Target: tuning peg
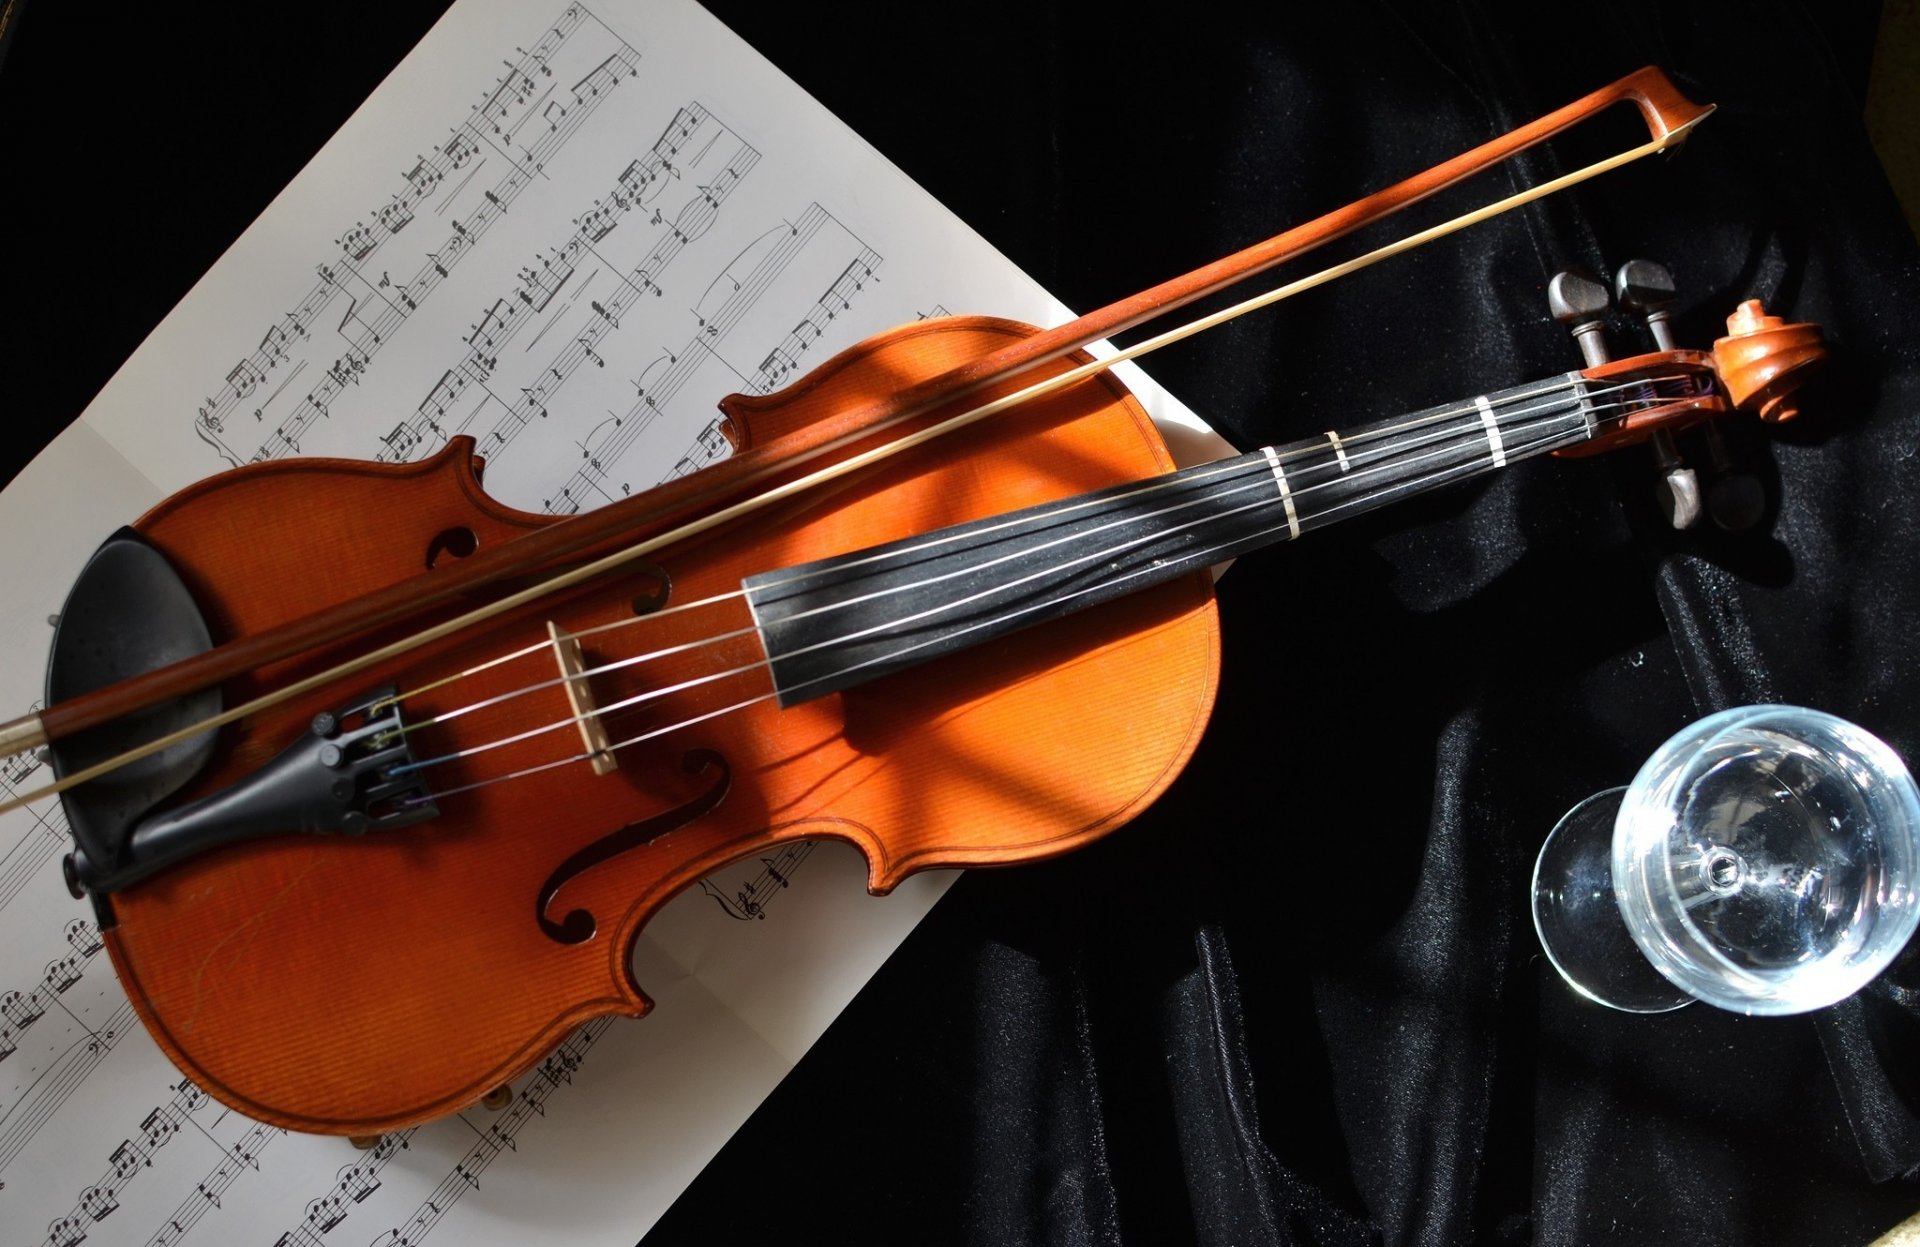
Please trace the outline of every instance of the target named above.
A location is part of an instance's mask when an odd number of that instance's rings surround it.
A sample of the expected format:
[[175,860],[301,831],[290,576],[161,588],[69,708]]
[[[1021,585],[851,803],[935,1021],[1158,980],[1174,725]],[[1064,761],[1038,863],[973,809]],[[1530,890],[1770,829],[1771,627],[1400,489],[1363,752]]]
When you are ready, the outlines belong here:
[[1565,270],[1555,275],[1548,284],[1548,303],[1554,319],[1569,329],[1579,346],[1587,367],[1595,367],[1608,361],[1609,355],[1603,334],[1603,320],[1612,303],[1607,286],[1589,274],[1578,270]]
[[1614,293],[1619,307],[1644,316],[1658,351],[1672,351],[1675,347],[1667,307],[1675,300],[1676,286],[1671,272],[1662,265],[1643,259],[1633,259],[1622,265],[1614,275]]
[[[1704,495],[1692,471],[1680,466],[1678,455],[1669,436],[1663,432],[1655,435],[1655,452],[1665,477],[1661,492],[1662,504],[1676,528],[1689,527],[1698,517],[1703,507],[1720,529],[1741,532],[1759,522],[1765,510],[1765,492],[1756,477],[1735,467],[1719,430],[1709,423],[1704,430],[1712,471]],[[1619,308],[1643,315],[1658,351],[1676,349],[1668,309],[1676,297],[1676,284],[1669,269],[1650,260],[1636,259],[1623,264],[1614,274],[1614,293]],[[1683,472],[1688,480],[1675,479]]]
[[1656,498],[1671,526],[1678,531],[1690,528],[1699,521],[1703,510],[1702,494],[1697,474],[1683,463],[1671,435],[1665,429],[1655,430],[1650,440],[1660,477],[1655,489]]
[[[1607,286],[1591,275],[1575,269],[1557,273],[1549,282],[1548,297],[1552,316],[1572,332],[1589,369],[1608,362],[1609,355],[1603,335],[1603,320],[1613,301]],[[1665,515],[1675,529],[1688,528],[1699,520],[1703,508],[1698,476],[1682,462],[1671,436],[1661,429],[1651,439],[1661,479],[1655,493]],[[1660,279],[1665,279],[1666,302],[1672,298],[1672,280],[1665,270],[1646,261],[1634,261],[1622,267],[1618,281],[1623,305],[1641,311],[1660,298]],[[1659,311],[1660,325],[1655,329],[1656,341],[1666,332],[1665,311]]]
[[[1643,315],[1658,351],[1675,350],[1668,309],[1676,294],[1676,286],[1670,270],[1650,260],[1633,259],[1620,266],[1614,277],[1614,294],[1621,309]],[[1651,439],[1657,465],[1663,476],[1656,492],[1664,512],[1675,530],[1689,528],[1699,521],[1704,506],[1697,473],[1683,464],[1670,432],[1658,429]]]

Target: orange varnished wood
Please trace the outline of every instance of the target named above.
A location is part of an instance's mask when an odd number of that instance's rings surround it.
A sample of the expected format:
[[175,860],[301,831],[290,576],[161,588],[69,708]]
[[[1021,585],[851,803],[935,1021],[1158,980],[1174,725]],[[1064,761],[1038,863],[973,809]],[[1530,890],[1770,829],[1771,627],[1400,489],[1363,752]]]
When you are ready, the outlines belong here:
[[[1219,643],[1208,577],[1199,574],[941,662],[782,712],[767,701],[620,752],[618,771],[596,777],[585,763],[445,798],[437,820],[370,837],[276,837],[202,855],[115,896],[107,946],[143,1021],[179,1066],[225,1103],[274,1124],[310,1131],[368,1135],[456,1111],[533,1065],[574,1026],[598,1014],[640,1014],[650,1006],[627,966],[640,927],[668,898],[726,862],[799,837],[844,839],[866,854],[875,893],[928,866],[1007,863],[1065,852],[1122,824],[1171,782],[1197,741],[1214,695]],[[166,502],[137,525],[181,568],[219,636],[251,635],[365,588],[405,580],[442,529],[471,527],[484,549],[549,523],[487,500],[463,444],[410,468],[295,461],[230,472]],[[1115,381],[1084,382],[1016,422],[975,426],[928,454],[906,457],[662,558],[679,604],[735,590],[742,576],[1165,470],[1171,465],[1145,414]],[[311,716],[389,679],[409,688],[543,636],[547,619],[572,632],[619,619],[648,584],[635,579],[580,589],[487,626],[484,634],[398,660],[353,687],[279,708],[229,731],[198,793],[237,781],[301,732]],[[906,327],[817,371],[781,416],[796,428],[876,389],[908,385],[1033,332],[984,318]],[[703,792],[719,772],[686,765],[705,749],[724,757],[732,783],[712,813],[587,872],[561,889],[548,916],[584,908],[599,920],[594,938],[571,947],[547,938],[535,921],[536,893],[561,860],[611,831],[678,806]],[[738,599],[585,639],[589,664],[745,626],[746,607]],[[747,638],[594,677],[601,704],[758,659],[757,640]],[[417,734],[426,757],[566,716],[565,692],[555,687]],[[612,715],[615,741],[767,691],[757,670]],[[438,790],[579,751],[573,726],[432,771]],[[407,705],[410,720],[557,674],[544,652],[422,696]],[[232,700],[338,658],[323,651],[249,673],[227,686]]]

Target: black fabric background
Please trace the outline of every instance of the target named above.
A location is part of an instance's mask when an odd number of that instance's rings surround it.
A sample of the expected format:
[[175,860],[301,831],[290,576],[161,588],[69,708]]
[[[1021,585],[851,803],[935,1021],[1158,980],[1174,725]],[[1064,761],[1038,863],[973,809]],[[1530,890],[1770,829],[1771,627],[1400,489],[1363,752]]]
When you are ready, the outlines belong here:
[[[1920,258],[1857,123],[1877,6],[1344,4],[1313,12],[1200,5],[809,9],[723,1],[720,16],[1070,306],[1093,307],[1277,231],[1482,141],[1648,62],[1722,109],[1675,158],[1647,162],[1164,353],[1154,375],[1244,447],[1301,436],[1572,367],[1574,348],[1544,310],[1550,274],[1650,255],[1677,272],[1681,340],[1703,346],[1742,297],[1826,326],[1837,350],[1829,381],[1799,425],[1729,428],[1735,452],[1769,487],[1766,521],[1742,536],[1662,529],[1645,456],[1541,463],[1246,559],[1221,585],[1226,664],[1215,722],[1187,773],[1153,810],[1097,847],[1051,864],[966,876],[645,1242],[1036,1243],[1861,1243],[1920,1208],[1919,967],[1901,966],[1859,999],[1812,1017],[1752,1021],[1698,1006],[1654,1019],[1616,1016],[1575,999],[1540,956],[1525,907],[1532,856],[1559,814],[1590,791],[1624,781],[1665,736],[1709,710],[1769,698],[1830,709],[1920,757],[1915,445],[1920,433]],[[5,475],[64,424],[432,21],[434,4],[331,4],[323,37],[293,37],[263,5],[99,10],[38,0],[18,15],[0,67],[8,263]],[[1487,180],[1499,192],[1571,168],[1579,146]]]

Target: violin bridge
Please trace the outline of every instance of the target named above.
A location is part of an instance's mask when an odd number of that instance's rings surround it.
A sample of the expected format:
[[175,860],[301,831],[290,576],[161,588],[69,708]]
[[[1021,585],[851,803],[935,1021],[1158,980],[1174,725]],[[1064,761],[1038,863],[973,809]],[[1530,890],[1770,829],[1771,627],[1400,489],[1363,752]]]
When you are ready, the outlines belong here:
[[569,702],[595,774],[604,775],[616,770],[617,762],[610,748],[610,739],[589,686],[584,677],[585,665],[581,647],[577,638],[561,632],[555,623],[548,621],[548,629]]

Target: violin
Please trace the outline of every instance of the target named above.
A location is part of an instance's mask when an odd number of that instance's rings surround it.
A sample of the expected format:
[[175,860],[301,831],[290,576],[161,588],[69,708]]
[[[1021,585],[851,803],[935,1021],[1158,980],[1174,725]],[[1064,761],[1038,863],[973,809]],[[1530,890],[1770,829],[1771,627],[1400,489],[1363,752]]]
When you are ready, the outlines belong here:
[[969,315],[900,326],[848,349],[776,394],[723,402],[733,458],[597,512],[559,520],[502,506],[487,495],[473,441],[456,437],[430,459],[397,465],[320,460],[252,464],[184,489],[105,542],[76,580],[54,634],[45,711],[0,726],[0,748],[48,748],[60,795],[75,835],[66,880],[93,905],[105,945],[143,1023],[172,1060],[212,1095],[255,1118],[292,1129],[366,1136],[457,1112],[529,1069],[583,1021],[651,1007],[628,967],[637,933],[669,898],[725,864],[799,840],[841,839],[863,852],[875,894],[928,867],[1011,864],[1066,853],[1118,828],[1168,786],[1196,746],[1212,705],[1221,644],[1207,567],[1237,554],[1537,455],[1632,445],[1738,409],[1782,419],[1821,351],[1818,332],[1743,306],[1712,353],[1664,348],[1178,472],[1141,406],[1086,347],[1392,214],[1618,103],[1636,107],[1653,137],[1645,145],[1127,348],[1126,359],[1675,143],[1708,114],[1649,69],[1328,216],[1053,330]]

